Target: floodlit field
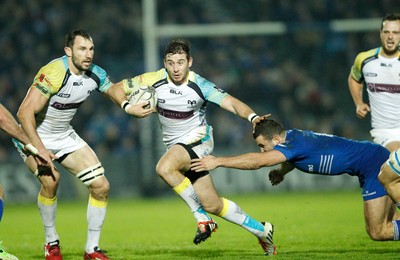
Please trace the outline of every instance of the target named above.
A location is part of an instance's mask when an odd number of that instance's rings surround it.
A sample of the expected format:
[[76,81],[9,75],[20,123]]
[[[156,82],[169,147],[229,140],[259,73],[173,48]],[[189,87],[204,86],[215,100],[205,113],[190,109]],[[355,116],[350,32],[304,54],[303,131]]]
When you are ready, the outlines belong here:
[[[258,219],[272,222],[275,226],[274,238],[278,253],[274,259],[399,259],[400,242],[375,242],[370,240],[365,231],[361,197],[358,192],[308,192],[303,194],[299,193],[273,193],[227,196],[238,203],[246,212]],[[265,257],[255,237],[241,228],[215,216],[220,227],[209,240],[196,246],[192,241],[196,228],[196,222],[182,201],[177,196],[164,199],[133,200],[120,200],[110,199],[106,220],[104,224],[100,247],[108,251],[109,259],[252,259]],[[0,228],[0,238],[10,253],[15,254],[21,260],[44,259],[43,251],[44,233],[35,202],[30,204],[18,205],[6,205],[5,212]],[[74,259],[82,259],[86,235],[86,201],[71,202],[59,201],[57,225],[61,240],[62,252],[65,260]]]

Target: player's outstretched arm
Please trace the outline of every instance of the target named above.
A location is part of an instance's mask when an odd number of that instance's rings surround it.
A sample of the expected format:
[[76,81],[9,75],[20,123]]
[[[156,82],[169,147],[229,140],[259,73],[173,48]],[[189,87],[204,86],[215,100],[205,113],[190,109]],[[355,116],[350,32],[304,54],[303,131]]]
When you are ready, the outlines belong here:
[[239,116],[240,117],[253,123],[254,121],[258,116],[248,105],[243,102],[232,96],[226,96],[223,100],[220,105],[221,107],[222,108],[230,112]]
[[0,105],[0,127],[5,133],[11,137],[16,139],[23,143],[25,145],[30,143],[30,140],[26,134],[22,130],[19,126],[15,119],[7,109],[1,104]]
[[286,157],[280,152],[275,150],[270,151],[257,153],[250,153],[242,154],[237,156],[229,157],[220,157],[208,156],[198,159],[193,159],[191,162],[191,169],[197,172],[203,171],[212,170],[218,167],[232,168],[246,170],[253,170],[258,169],[262,167],[272,166],[286,161]]

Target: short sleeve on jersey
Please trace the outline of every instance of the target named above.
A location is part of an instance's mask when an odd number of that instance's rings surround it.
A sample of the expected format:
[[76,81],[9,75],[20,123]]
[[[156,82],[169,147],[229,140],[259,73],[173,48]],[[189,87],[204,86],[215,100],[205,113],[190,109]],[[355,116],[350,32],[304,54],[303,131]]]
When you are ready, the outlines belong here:
[[109,77],[105,70],[100,67],[96,65],[95,64],[92,68],[92,72],[95,74],[96,74],[99,79],[99,88],[98,88],[100,92],[104,92],[108,90],[111,85],[111,83],[109,79]]
[[193,72],[190,73],[192,73],[189,78],[193,80],[200,88],[203,94],[206,99],[207,100],[218,105],[220,105],[222,101],[225,97],[229,95],[228,93],[227,93],[223,90],[219,88],[213,83],[198,75]]
[[163,79],[167,76],[165,69],[160,69],[160,70],[153,72],[148,72],[129,79],[125,79],[122,81],[124,90],[126,95],[128,95],[132,93],[132,89],[136,86],[151,86],[155,83]]
[[377,48],[364,52],[362,52],[357,55],[354,63],[351,69],[351,75],[356,81],[361,82],[363,79],[362,68],[364,61],[365,61],[370,58],[377,55],[379,51],[379,48]]
[[50,98],[50,96],[57,92],[62,84],[62,82],[65,76],[66,68],[63,59],[60,58],[42,67],[37,74],[34,79],[33,83],[31,87],[37,88],[45,97]]

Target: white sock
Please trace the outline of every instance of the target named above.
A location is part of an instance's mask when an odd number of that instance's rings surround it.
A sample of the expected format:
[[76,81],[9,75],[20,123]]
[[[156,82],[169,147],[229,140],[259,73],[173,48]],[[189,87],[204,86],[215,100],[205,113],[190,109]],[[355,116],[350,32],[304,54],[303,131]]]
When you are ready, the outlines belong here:
[[37,202],[44,227],[45,235],[45,241],[46,245],[47,243],[55,241],[55,240],[59,240],[59,237],[57,233],[55,228],[56,216],[57,202],[57,198],[55,197],[51,199],[43,197],[39,193]]
[[103,223],[105,218],[106,212],[107,201],[101,201],[97,200],[90,196],[87,211],[87,218],[88,226],[87,241],[85,249],[85,252],[89,253],[93,253],[96,246],[98,247]]
[[258,237],[262,237],[264,233],[264,227],[260,222],[256,220],[251,217],[246,213],[234,202],[224,198],[222,198],[224,206],[222,212],[220,213],[220,217],[224,218],[226,220],[236,224],[244,228],[254,235]]
[[193,214],[197,221],[197,222],[206,221],[207,221],[211,219],[203,208],[195,191],[193,187],[193,186],[188,178],[185,178],[179,185],[173,188],[173,189],[185,202],[191,210]]

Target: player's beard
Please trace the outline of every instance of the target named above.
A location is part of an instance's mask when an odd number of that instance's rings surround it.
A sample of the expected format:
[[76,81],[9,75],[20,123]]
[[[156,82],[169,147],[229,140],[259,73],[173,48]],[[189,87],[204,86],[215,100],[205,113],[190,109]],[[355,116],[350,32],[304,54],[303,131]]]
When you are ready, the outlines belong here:
[[393,43],[392,46],[394,47],[389,47],[390,45],[388,46],[387,40],[381,40],[381,44],[384,54],[390,57],[394,57],[398,55],[397,54],[399,49],[399,44],[397,44],[397,45]]
[[87,68],[83,67],[79,62],[78,59],[73,56],[72,55],[72,59],[71,60],[73,65],[80,71],[86,71],[89,69],[91,62]]

